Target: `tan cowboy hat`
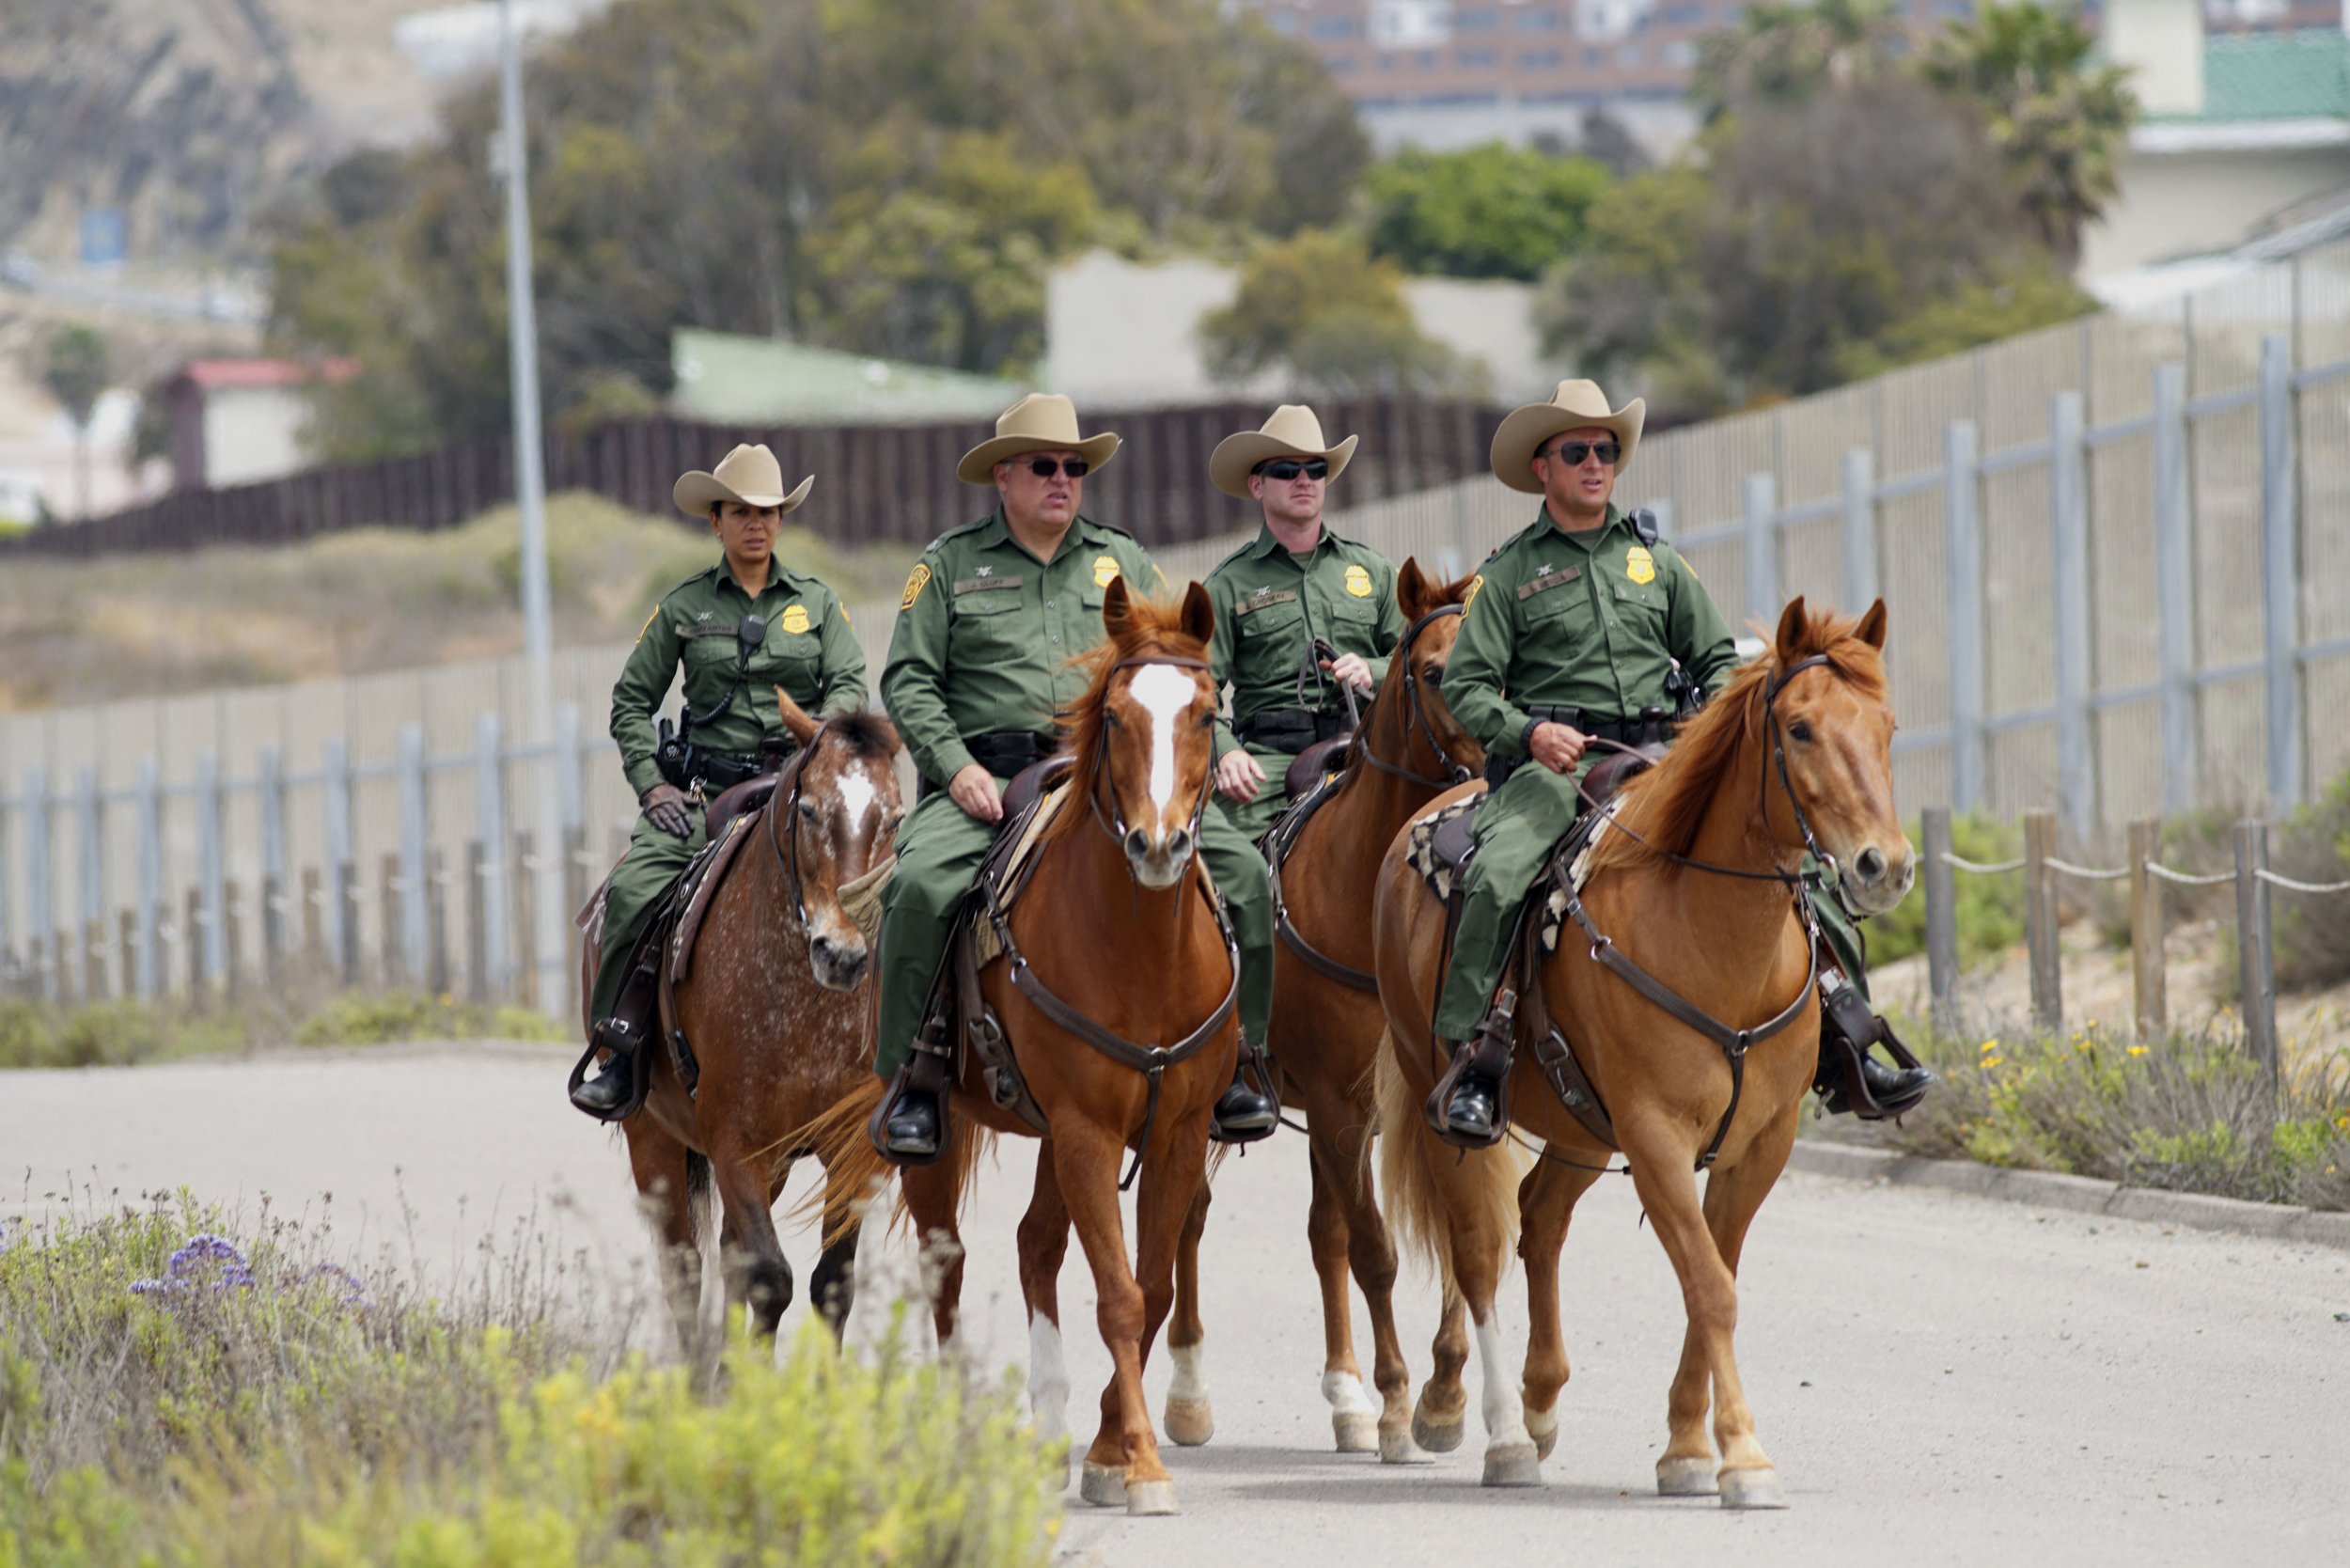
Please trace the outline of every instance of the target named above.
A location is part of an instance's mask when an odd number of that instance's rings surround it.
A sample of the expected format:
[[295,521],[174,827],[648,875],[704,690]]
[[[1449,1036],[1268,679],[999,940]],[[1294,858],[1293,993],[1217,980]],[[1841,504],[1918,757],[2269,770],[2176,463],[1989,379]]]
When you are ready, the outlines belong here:
[[779,462],[766,445],[738,445],[710,471],[690,471],[676,481],[672,496],[680,510],[697,518],[707,517],[712,505],[731,500],[754,507],[776,506],[785,514],[801,506],[812,487],[813,476],[804,478],[796,489],[785,493]]
[[1080,438],[1074,407],[1069,397],[1035,392],[1025,397],[998,416],[995,436],[976,446],[959,461],[958,476],[971,484],[993,483],[993,469],[997,463],[1030,451],[1075,450],[1096,470],[1106,464],[1120,444],[1120,437],[1108,432]]
[[1333,446],[1326,445],[1315,412],[1304,405],[1280,405],[1258,431],[1238,432],[1222,440],[1213,452],[1210,463],[1210,479],[1218,490],[1240,499],[1250,499],[1247,480],[1256,465],[1275,457],[1324,458],[1329,463],[1328,478],[1335,480],[1346,466],[1360,438],[1353,435]]
[[1588,427],[1606,428],[1617,435],[1623,448],[1615,470],[1620,476],[1628,465],[1641,434],[1645,416],[1645,400],[1635,398],[1621,409],[1612,409],[1597,384],[1586,379],[1560,382],[1551,401],[1520,406],[1505,418],[1493,439],[1489,457],[1495,476],[1508,487],[1528,494],[1543,494],[1543,487],[1529,468],[1534,453],[1543,443],[1564,431]]

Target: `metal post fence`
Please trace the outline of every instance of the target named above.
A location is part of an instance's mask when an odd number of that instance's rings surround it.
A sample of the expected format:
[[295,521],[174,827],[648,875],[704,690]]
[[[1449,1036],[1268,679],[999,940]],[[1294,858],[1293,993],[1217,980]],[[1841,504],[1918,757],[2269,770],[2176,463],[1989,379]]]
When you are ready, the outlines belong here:
[[2059,793],[2063,823],[2076,841],[2086,840],[2093,830],[2097,802],[2091,731],[2092,611],[2084,410],[2079,392],[2062,392],[2051,401],[2050,507],[2053,528],[2053,585],[2059,749]]
[[2258,386],[2261,455],[2261,552],[2264,618],[2265,712],[2269,798],[2274,808],[2290,809],[2302,796],[2299,682],[2296,655],[2299,640],[2295,481],[2292,463],[2294,413],[2290,342],[2280,334],[2263,338]]
[[2255,821],[2236,823],[2232,835],[2236,870],[2235,898],[2241,1004],[2248,1052],[2263,1070],[2273,1093],[2279,1068],[2275,1019],[2275,1000],[2268,890],[2264,881],[2268,860],[2266,823]]
[[1843,602],[1848,613],[1858,614],[1881,594],[1876,514],[1874,453],[1867,448],[1852,448],[1844,454],[1841,472],[1841,555]]
[[54,958],[50,956],[55,926],[52,902],[52,835],[46,770],[36,766],[24,775],[24,812],[28,886],[27,937],[30,951],[28,962],[34,994],[48,999],[56,995]]
[[1981,476],[1976,429],[1971,421],[1953,421],[1946,431],[1944,469],[1948,625],[1946,644],[1950,673],[1950,738],[1953,806],[1961,812],[1976,811],[1983,805],[1986,766],[1982,554],[1979,523]]
[[2194,681],[2195,647],[2192,547],[2190,522],[2186,369],[2182,364],[2165,363],[2154,370],[2153,443],[2156,594],[2159,621],[2159,669],[2163,810],[2174,814],[2192,809],[2197,798],[2197,722]]
[[1770,473],[1750,474],[1746,481],[1745,574],[1747,617],[1767,627],[1776,623],[1781,608],[1776,525],[1777,479]]

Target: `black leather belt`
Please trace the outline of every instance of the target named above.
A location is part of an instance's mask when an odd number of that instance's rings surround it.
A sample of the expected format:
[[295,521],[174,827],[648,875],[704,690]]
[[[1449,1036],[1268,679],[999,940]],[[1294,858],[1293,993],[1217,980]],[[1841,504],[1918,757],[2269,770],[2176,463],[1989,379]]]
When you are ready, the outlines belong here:
[[[1560,723],[1589,736],[1629,745],[1662,743],[1669,738],[1669,719],[1662,707],[1646,710],[1640,718],[1632,720],[1590,714],[1572,705],[1527,704],[1524,710],[1532,721]],[[1490,786],[1497,788],[1530,758],[1525,755],[1510,757],[1489,755],[1484,775]]]
[[692,774],[703,783],[705,795],[712,796],[772,770],[759,753],[732,754],[692,747],[690,752]]
[[[964,744],[975,760],[994,776],[1008,778],[1054,753],[1057,740],[1027,731],[999,731],[964,737]],[[932,780],[926,777],[920,779],[918,793],[921,799],[947,787],[950,780]]]
[[1343,714],[1319,713],[1299,706],[1260,710],[1235,727],[1238,736],[1243,742],[1295,755],[1317,742],[1332,738],[1343,732],[1347,726]]

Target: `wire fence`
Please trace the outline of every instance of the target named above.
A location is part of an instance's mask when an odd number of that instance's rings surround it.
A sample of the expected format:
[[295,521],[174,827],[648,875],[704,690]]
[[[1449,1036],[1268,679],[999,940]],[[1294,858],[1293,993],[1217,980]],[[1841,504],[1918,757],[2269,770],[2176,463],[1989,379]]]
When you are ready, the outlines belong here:
[[2024,875],[2026,941],[2034,1022],[2052,1030],[2063,1027],[2062,979],[2059,943],[2059,878],[2092,884],[2128,883],[2135,1025],[2141,1037],[2159,1034],[2169,1024],[2165,886],[2194,889],[2233,886],[2239,989],[2247,1048],[2275,1090],[2280,1071],[2271,889],[2304,897],[2350,895],[2350,880],[2316,883],[2288,877],[2269,869],[2269,823],[2256,820],[2239,821],[2232,827],[2233,870],[2202,874],[2162,864],[2158,818],[2129,823],[2124,864],[2091,866],[2057,856],[2058,814],[2044,809],[2024,814],[2025,855],[1991,864],[1967,860],[1952,853],[1951,811],[1931,807],[1922,813],[1922,874],[1930,992],[1935,1023],[1945,1030],[1958,1027],[1959,955],[1956,875]]

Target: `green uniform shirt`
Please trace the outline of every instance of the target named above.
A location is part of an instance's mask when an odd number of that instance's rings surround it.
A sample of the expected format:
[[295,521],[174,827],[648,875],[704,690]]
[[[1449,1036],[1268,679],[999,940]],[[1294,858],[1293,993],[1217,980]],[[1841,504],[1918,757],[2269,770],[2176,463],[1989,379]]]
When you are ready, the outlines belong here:
[[1002,511],[949,531],[927,548],[906,581],[881,682],[884,703],[923,777],[941,787],[974,760],[964,737],[1010,730],[1051,736],[1055,713],[1084,694],[1088,673],[1070,662],[1104,640],[1101,609],[1108,585],[1122,574],[1146,594],[1162,590],[1166,580],[1139,543],[1123,531],[1078,515],[1049,563],[1040,561],[1013,540]]
[[1672,706],[1665,680],[1674,660],[1711,695],[1721,689],[1738,664],[1731,631],[1693,570],[1668,543],[1643,545],[1628,519],[1611,505],[1603,526],[1577,536],[1556,526],[1545,509],[1529,527],[1502,545],[1483,563],[1445,671],[1444,697],[1454,717],[1492,753],[1523,757],[1528,705],[1572,706],[1597,719],[1636,719],[1646,706]]
[[1314,549],[1301,557],[1285,548],[1267,525],[1261,525],[1257,538],[1222,560],[1205,579],[1215,613],[1210,662],[1216,688],[1231,687],[1230,721],[1217,726],[1216,755],[1220,758],[1238,745],[1234,729],[1263,709],[1304,707],[1318,713],[1337,714],[1345,710],[1339,685],[1317,667],[1300,703],[1298,677],[1303,652],[1315,635],[1325,639],[1340,653],[1355,653],[1368,660],[1375,682],[1385,678],[1388,656],[1403,628],[1395,590],[1396,568],[1375,551],[1334,535],[1325,525]]
[[[779,685],[807,712],[821,718],[860,710],[867,701],[865,661],[836,594],[820,580],[771,563],[769,585],[755,599],[737,584],[723,560],[669,591],[648,619],[613,690],[610,725],[631,788],[639,795],[662,778],[656,766],[654,720],[680,663],[684,666],[684,700],[697,715],[690,739],[697,747],[738,754],[756,753],[764,738],[784,732],[772,688]],[[750,660],[741,691],[722,712],[709,714],[738,682],[739,623],[755,612],[769,622],[765,638]]]

